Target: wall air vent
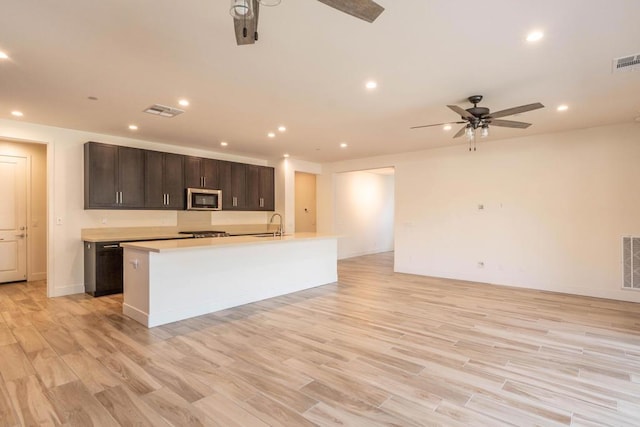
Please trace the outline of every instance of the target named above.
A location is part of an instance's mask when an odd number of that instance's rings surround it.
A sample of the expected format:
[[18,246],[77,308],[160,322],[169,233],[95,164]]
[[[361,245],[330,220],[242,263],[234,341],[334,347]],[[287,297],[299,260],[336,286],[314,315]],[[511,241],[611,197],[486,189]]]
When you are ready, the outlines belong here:
[[171,118],[183,113],[184,113],[184,110],[157,104],[154,104],[143,111],[146,113]]
[[612,72],[615,73],[619,72],[636,70],[640,70],[640,54],[637,54],[619,58],[614,58],[612,62]]
[[623,288],[630,289],[640,290],[640,237],[623,237]]

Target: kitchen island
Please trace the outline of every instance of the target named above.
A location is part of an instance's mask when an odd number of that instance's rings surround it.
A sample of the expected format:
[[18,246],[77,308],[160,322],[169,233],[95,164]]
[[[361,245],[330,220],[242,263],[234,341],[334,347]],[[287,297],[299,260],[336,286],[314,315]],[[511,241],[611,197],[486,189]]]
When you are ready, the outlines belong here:
[[278,236],[245,236],[122,243],[124,250],[124,292],[123,313],[148,327],[157,326],[225,309],[330,283],[337,281],[337,237],[312,233],[297,233],[292,235]]

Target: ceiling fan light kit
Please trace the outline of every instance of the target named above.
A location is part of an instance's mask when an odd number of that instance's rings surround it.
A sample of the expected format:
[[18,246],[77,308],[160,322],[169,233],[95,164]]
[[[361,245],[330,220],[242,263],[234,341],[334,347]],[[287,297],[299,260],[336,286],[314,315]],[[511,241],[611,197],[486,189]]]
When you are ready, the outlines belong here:
[[460,115],[462,121],[415,126],[409,129],[413,129],[436,126],[455,124],[465,124],[452,138],[457,138],[466,135],[470,145],[469,149],[475,151],[475,144],[476,130],[480,127],[480,137],[485,138],[489,136],[489,125],[503,127],[524,129],[528,128],[532,124],[523,122],[508,120],[501,120],[498,118],[522,113],[542,108],[545,106],[540,103],[533,103],[510,108],[491,113],[490,109],[485,107],[478,107],[478,103],[482,102],[483,96],[479,95],[474,95],[467,98],[474,107],[464,109],[456,105],[447,105],[447,107]]
[[253,17],[253,11],[252,4],[251,0],[231,0],[230,13],[233,18],[242,20],[245,19],[249,19]]

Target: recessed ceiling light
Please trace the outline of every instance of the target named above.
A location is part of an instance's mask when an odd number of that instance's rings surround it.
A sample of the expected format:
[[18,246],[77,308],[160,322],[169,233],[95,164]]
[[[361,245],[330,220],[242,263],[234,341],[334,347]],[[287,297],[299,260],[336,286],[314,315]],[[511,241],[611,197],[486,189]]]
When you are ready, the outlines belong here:
[[224,141],[223,141],[219,143],[221,144],[220,145],[224,147],[228,146],[228,143]]
[[347,148],[348,146],[348,144],[343,142],[343,143],[340,144],[340,147],[343,148]]
[[129,124],[128,128],[133,131],[138,130],[138,126],[136,125],[132,125],[134,124],[130,125]]
[[178,101],[179,105],[180,105],[185,107],[190,105],[189,101],[185,99],[181,99]]
[[536,42],[540,40],[544,37],[544,33],[536,30],[531,32],[527,35],[526,40],[529,42]]
[[448,131],[449,131],[453,128],[452,127],[450,124],[446,124],[445,126],[444,124],[443,130]]
[[270,138],[275,138],[276,134],[274,132],[270,132],[266,135]]
[[0,51],[0,59],[7,59],[10,57],[4,52]]
[[15,110],[17,111],[12,111],[11,114],[16,117],[23,117],[24,114],[20,111],[19,111]]
[[377,82],[375,81],[371,80],[367,82],[366,81],[365,87],[370,90],[377,88]]
[[279,132],[284,132],[286,131],[286,127],[284,126],[279,126],[278,129]]
[[557,107],[557,111],[562,112],[568,110],[569,107],[568,106],[563,104],[564,105],[560,105]]
[[288,158],[289,156],[290,155],[286,153],[282,156],[285,158]]

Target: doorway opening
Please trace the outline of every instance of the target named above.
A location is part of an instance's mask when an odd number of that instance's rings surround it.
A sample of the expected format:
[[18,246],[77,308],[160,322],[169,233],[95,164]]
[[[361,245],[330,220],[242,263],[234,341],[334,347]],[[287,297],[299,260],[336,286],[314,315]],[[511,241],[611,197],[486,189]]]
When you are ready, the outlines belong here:
[[295,172],[295,232],[316,232],[316,175],[302,172]]
[[0,140],[0,196],[3,201],[0,207],[0,283],[23,281],[38,281],[47,279],[47,146],[43,144],[18,142],[9,140]]
[[338,245],[338,258],[342,259],[371,254],[394,251],[395,180],[395,167],[386,167],[375,169],[337,173],[335,180],[335,233],[341,236]]

